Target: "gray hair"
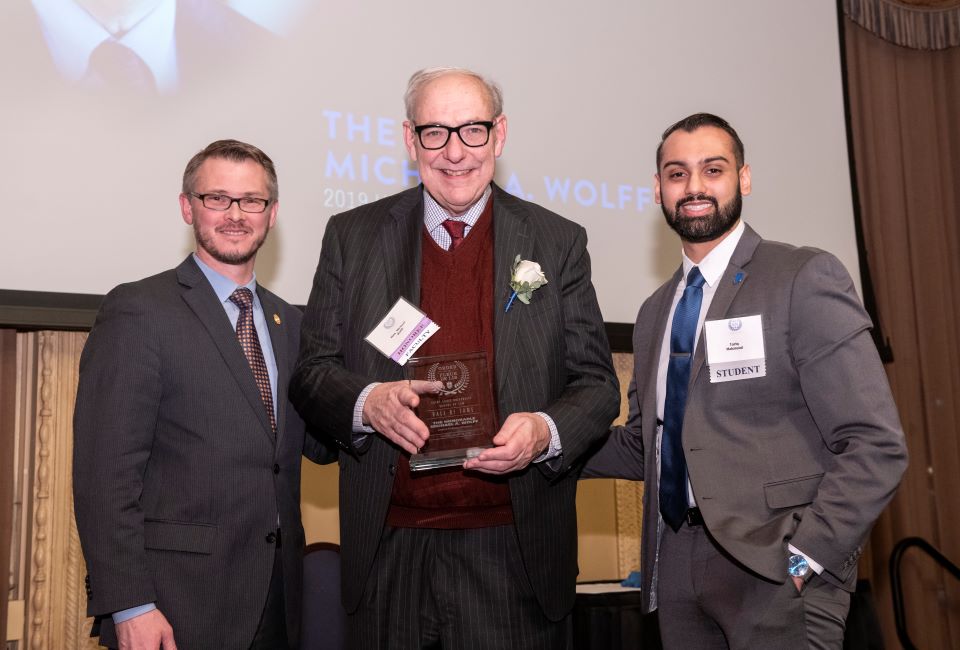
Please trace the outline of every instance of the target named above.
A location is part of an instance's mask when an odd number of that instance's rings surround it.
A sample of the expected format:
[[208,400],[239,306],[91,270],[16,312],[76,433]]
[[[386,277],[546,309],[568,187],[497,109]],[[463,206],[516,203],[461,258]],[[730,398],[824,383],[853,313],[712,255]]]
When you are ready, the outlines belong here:
[[503,92],[497,83],[481,74],[464,68],[452,67],[435,67],[419,70],[410,77],[404,97],[406,116],[409,121],[415,122],[415,111],[424,88],[431,82],[439,78],[449,75],[460,75],[469,77],[479,82],[484,88],[493,111],[492,119],[501,116],[503,109]]

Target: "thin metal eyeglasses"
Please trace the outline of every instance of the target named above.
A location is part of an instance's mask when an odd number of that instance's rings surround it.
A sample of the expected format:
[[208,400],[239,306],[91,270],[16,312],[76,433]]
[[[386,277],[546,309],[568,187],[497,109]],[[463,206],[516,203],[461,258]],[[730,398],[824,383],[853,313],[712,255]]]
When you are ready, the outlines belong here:
[[480,147],[488,144],[490,131],[494,125],[494,121],[473,121],[454,127],[438,124],[430,124],[415,126],[414,130],[417,134],[422,148],[429,150],[437,150],[445,147],[452,133],[456,133],[463,144],[469,147]]
[[191,192],[190,195],[201,200],[202,203],[206,208],[217,211],[226,211],[230,209],[233,203],[237,203],[240,210],[247,213],[261,213],[265,211],[271,200],[254,197],[244,197],[234,198],[224,194],[216,193],[212,193],[200,194]]

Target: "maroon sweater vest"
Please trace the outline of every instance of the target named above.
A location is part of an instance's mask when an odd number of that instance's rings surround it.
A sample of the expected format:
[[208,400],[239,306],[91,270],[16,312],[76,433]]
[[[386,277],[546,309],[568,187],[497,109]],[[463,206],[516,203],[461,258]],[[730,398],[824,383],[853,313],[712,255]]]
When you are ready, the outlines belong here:
[[[495,394],[494,349],[493,263],[494,257],[491,198],[474,227],[456,250],[443,251],[424,228],[422,236],[421,309],[441,328],[418,351],[418,356],[486,351],[489,365],[488,376]],[[410,472],[408,454],[402,452],[397,467],[387,524],[396,527],[459,529],[505,525],[513,522],[509,488],[505,478],[465,472],[457,467],[414,474]]]

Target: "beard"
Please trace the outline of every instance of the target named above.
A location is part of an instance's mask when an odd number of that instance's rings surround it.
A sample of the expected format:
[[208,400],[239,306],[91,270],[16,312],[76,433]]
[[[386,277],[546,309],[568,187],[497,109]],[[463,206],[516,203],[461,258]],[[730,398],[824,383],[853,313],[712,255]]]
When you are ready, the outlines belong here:
[[[730,230],[740,217],[742,209],[742,194],[738,185],[734,198],[720,207],[715,197],[702,193],[684,197],[678,201],[671,211],[661,199],[661,209],[668,225],[685,241],[693,243],[700,243],[714,240]],[[686,203],[694,201],[710,201],[715,208],[712,213],[699,217],[680,217],[680,208]]]
[[265,228],[261,236],[255,240],[248,250],[225,251],[218,248],[214,238],[200,228],[198,223],[195,219],[193,226],[197,245],[205,251],[214,259],[222,263],[232,265],[242,265],[253,259],[266,240],[269,232],[269,228]]

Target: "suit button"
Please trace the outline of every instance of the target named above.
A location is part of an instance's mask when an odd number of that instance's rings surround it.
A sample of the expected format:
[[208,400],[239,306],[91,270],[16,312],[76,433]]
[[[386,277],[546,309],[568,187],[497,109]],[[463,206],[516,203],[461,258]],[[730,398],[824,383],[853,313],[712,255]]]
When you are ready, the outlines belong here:
[[391,475],[395,475],[396,470],[396,466],[394,464],[390,464],[388,468],[388,470]]
[[276,543],[276,533],[274,532],[269,532],[271,533],[267,534],[265,539],[267,543],[272,544]]
[[274,464],[273,469],[274,474],[279,474],[280,472],[280,468],[279,464]]

